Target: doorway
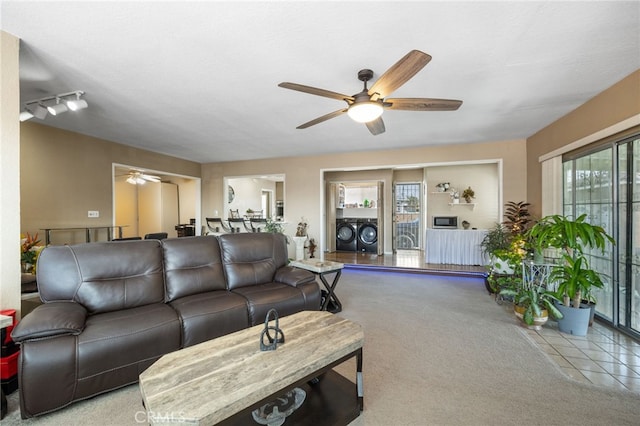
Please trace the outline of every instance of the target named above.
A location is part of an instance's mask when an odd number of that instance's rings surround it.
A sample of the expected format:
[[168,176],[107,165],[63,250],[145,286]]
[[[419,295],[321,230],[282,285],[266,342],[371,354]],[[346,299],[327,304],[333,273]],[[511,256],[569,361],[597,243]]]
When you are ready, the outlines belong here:
[[[201,220],[200,216],[201,204],[201,182],[200,178],[179,175],[167,172],[142,168],[136,166],[114,163],[112,167],[113,185],[113,225],[123,225],[123,237],[144,237],[145,233],[162,232],[167,232],[169,237],[177,237],[176,225],[183,224],[190,224],[194,222],[196,234],[200,234]],[[131,170],[140,171],[158,177],[160,182],[148,181],[142,184],[135,185],[127,181]]]
[[394,225],[393,228],[393,249],[395,253],[398,250],[419,250],[422,243],[421,239],[423,224],[421,209],[422,203],[422,183],[395,183],[393,188],[394,206],[392,221]]

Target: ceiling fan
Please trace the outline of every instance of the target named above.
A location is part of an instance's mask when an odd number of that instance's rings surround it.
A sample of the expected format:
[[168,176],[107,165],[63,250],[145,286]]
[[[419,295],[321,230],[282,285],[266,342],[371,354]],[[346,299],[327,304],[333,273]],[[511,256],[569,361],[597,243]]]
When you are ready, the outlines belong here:
[[147,181],[157,183],[161,181],[161,178],[157,176],[151,175],[146,174],[141,171],[137,170],[132,170],[126,175],[127,177],[126,182],[134,185],[143,184],[147,182]]
[[418,50],[412,50],[390,68],[375,82],[371,88],[367,90],[367,83],[373,76],[373,71],[369,69],[363,69],[358,72],[358,79],[364,82],[364,89],[360,92],[351,96],[318,88],[287,82],[279,83],[279,87],[344,101],[348,104],[347,108],[341,109],[322,116],[301,125],[296,129],[304,129],[347,113],[353,120],[365,124],[373,136],[385,132],[385,126],[381,116],[383,110],[428,111],[450,111],[457,110],[463,102],[459,100],[424,98],[386,98],[393,92],[409,80],[417,73],[431,60],[431,56]]

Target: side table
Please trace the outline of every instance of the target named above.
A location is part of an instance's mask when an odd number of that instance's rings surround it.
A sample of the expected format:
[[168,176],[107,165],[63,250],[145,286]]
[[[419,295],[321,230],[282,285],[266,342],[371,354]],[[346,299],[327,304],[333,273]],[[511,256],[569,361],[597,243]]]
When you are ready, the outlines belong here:
[[[288,265],[307,270],[312,272],[318,276],[326,289],[327,294],[322,304],[321,310],[337,313],[342,311],[342,305],[335,292],[344,264],[331,261],[323,261],[311,259],[304,260],[291,261]],[[331,284],[330,285],[326,279],[326,275],[335,273],[335,275]]]

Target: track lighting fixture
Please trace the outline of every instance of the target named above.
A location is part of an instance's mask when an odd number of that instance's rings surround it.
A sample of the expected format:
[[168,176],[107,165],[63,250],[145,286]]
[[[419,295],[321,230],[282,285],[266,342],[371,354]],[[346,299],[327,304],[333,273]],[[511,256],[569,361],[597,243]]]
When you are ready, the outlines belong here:
[[39,99],[26,101],[24,110],[20,115],[20,121],[25,121],[35,117],[42,120],[49,114],[55,116],[70,110],[75,111],[87,108],[88,104],[85,100],[80,97],[86,93],[82,91],[75,91],[66,93],[54,95]]

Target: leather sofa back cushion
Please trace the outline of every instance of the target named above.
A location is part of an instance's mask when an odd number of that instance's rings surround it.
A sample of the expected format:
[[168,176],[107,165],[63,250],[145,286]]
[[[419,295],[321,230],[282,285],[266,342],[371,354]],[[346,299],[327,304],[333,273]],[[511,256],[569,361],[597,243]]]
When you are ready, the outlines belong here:
[[137,241],[105,242],[82,244],[71,246],[49,246],[43,250],[38,260],[37,271],[37,279],[41,298],[46,302],[72,300],[84,306],[90,314],[113,311],[151,304],[164,302],[164,289],[162,251],[159,240],[141,240]]
[[196,236],[168,239],[163,240],[162,244],[164,252],[166,291],[166,300],[171,301],[183,297],[199,293],[217,290],[226,290],[225,278],[221,262],[219,245],[217,239],[213,236]]
[[249,233],[223,234],[218,237],[229,290],[237,288],[266,283],[273,282],[276,270],[286,265],[287,261],[287,251],[286,238],[283,234],[265,233]]

